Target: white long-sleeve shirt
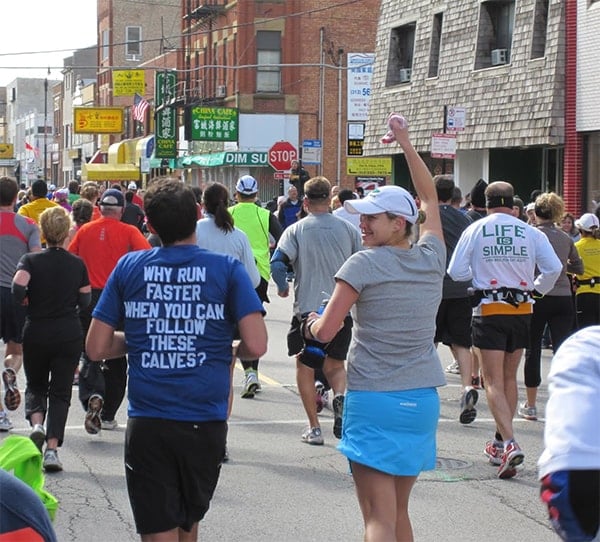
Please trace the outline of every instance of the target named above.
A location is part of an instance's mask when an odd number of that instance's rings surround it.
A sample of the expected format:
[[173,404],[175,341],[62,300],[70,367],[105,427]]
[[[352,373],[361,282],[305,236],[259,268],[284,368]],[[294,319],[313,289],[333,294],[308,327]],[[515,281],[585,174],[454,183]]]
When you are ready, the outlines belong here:
[[590,326],[579,331],[570,337],[560,346],[553,359],[549,375],[549,399],[546,406],[546,422],[544,430],[544,438],[545,448],[538,462],[539,479],[550,473],[563,470],[600,470],[600,326]]
[[[494,284],[498,287],[514,288],[524,290],[536,290],[543,294],[551,290],[562,270],[562,264],[547,238],[541,231],[508,214],[500,212],[495,212],[473,223],[463,232],[449,263],[448,274],[454,281],[463,281],[472,280],[473,288],[480,290],[491,290]],[[539,274],[535,276],[536,266]]]

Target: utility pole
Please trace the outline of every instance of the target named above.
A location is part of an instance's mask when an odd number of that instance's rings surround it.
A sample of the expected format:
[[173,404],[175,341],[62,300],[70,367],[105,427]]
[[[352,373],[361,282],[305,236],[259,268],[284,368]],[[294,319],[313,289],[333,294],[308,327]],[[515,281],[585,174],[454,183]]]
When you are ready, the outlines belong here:
[[[43,162],[44,166],[44,180],[47,180],[48,171],[47,170],[47,118],[48,110],[47,112],[48,94],[48,77],[47,75],[44,81],[44,158]],[[50,70],[48,67],[48,74],[49,76]]]

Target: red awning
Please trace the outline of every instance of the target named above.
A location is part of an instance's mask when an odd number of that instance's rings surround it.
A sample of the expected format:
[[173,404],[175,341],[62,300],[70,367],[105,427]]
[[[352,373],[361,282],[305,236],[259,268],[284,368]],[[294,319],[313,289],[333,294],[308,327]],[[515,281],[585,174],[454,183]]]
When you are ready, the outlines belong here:
[[88,161],[87,163],[92,164],[103,164],[107,163],[108,159],[108,153],[97,150],[94,154]]

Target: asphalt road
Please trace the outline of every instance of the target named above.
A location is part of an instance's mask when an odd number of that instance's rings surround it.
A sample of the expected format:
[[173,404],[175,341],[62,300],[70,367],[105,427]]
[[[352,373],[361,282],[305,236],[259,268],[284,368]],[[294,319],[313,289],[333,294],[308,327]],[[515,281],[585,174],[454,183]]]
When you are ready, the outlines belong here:
[[[310,446],[301,442],[300,436],[306,421],[296,389],[294,363],[287,355],[285,339],[291,315],[291,298],[279,299],[273,289],[266,319],[269,331],[269,351],[261,361],[262,392],[250,401],[239,398],[243,372],[236,368],[235,379],[236,396],[228,439],[231,460],[223,466],[220,481],[210,509],[200,528],[200,539],[206,541],[258,541],[271,542],[327,540],[362,541],[362,519],[345,459],[336,449],[336,441],[331,432],[333,418],[330,411],[324,410],[321,417],[326,442],[324,446]],[[538,497],[539,487],[536,477],[536,462],[542,450],[544,406],[547,398],[546,378],[550,361],[550,351],[544,351],[543,364],[544,381],[539,392],[540,421],[515,420],[515,436],[526,454],[524,466],[516,478],[506,481],[496,479],[496,468],[490,466],[482,452],[486,440],[493,436],[494,424],[482,392],[478,406],[478,419],[469,426],[458,424],[460,384],[459,375],[447,375],[448,385],[440,389],[441,415],[438,432],[438,469],[421,475],[412,493],[410,511],[416,540],[426,542],[449,541],[474,542],[489,539],[541,542],[558,540],[548,525],[545,510]],[[127,497],[122,456],[126,407],[122,406],[117,417],[122,426],[114,431],[104,431],[98,436],[90,436],[83,429],[83,414],[74,387],[64,446],[58,451],[65,471],[46,475],[46,488],[60,500],[55,526],[59,540],[67,542],[122,542],[138,540]],[[29,430],[22,406],[10,416],[15,426],[13,433],[27,435]],[[444,368],[450,361],[449,350],[439,347]],[[19,387],[24,388],[23,371],[18,376]],[[525,397],[520,369],[520,396]]]

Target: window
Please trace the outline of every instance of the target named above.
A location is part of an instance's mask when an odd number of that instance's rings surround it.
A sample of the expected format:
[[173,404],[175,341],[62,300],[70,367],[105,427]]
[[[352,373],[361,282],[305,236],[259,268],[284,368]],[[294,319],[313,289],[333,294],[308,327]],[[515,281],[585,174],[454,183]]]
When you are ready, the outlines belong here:
[[481,3],[475,63],[475,70],[509,63],[511,50],[514,21],[515,4],[514,0],[486,0]]
[[109,49],[110,45],[109,38],[109,30],[103,30],[102,33],[101,58],[102,56],[101,60],[108,60],[109,58]]
[[434,15],[430,49],[429,66],[428,77],[437,77],[439,68],[439,60],[441,45],[441,41],[443,17],[443,13],[438,13]]
[[546,40],[547,34],[548,8],[549,0],[536,0],[535,5],[532,42],[530,58],[532,59],[544,57],[545,55]]
[[137,61],[141,60],[141,37],[142,31],[141,27],[137,26],[127,26],[126,29],[126,49],[125,53],[126,57],[126,60],[130,60]]
[[279,93],[281,90],[281,69],[279,65],[281,62],[281,33],[278,31],[258,31],[256,36],[257,50],[257,71],[256,92],[262,92]]
[[411,23],[392,29],[391,33],[386,86],[390,86],[402,83],[407,83],[411,81],[414,46],[416,23]]

